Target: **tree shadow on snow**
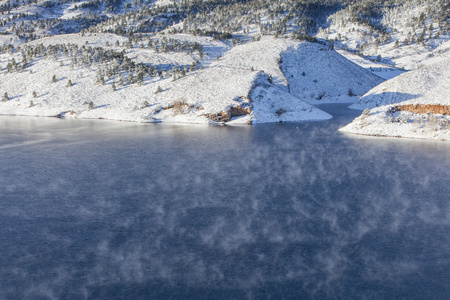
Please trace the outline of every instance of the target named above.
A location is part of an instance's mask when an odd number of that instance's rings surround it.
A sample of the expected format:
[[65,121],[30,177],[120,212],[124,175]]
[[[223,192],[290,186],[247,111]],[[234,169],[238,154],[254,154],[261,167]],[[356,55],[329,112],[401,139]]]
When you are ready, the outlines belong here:
[[49,94],[49,92],[46,92],[42,94],[37,94],[36,98],[40,98],[45,96]]
[[59,78],[56,78],[55,84],[57,82],[59,82],[67,79],[67,77],[63,77]]
[[20,98],[21,97],[25,95],[21,94],[19,95],[11,96],[9,97],[9,101]]
[[95,106],[95,110],[96,109],[104,107],[110,106],[110,104],[105,104],[103,105]]

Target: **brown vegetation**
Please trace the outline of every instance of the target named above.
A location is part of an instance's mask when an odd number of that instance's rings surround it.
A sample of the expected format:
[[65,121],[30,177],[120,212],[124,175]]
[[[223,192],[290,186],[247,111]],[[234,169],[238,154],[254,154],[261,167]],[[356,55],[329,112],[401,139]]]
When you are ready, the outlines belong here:
[[390,113],[394,113],[400,111],[407,111],[415,113],[430,113],[446,115],[450,115],[450,106],[446,106],[438,104],[434,105],[417,104],[415,105],[399,105],[391,107],[388,111]]
[[238,106],[236,107],[231,107],[228,111],[222,112],[215,114],[206,114],[205,116],[211,120],[217,122],[227,122],[231,120],[232,118],[240,116],[247,115],[251,113],[251,109],[249,108],[245,108]]
[[166,107],[162,107],[161,110],[164,110],[173,109],[175,115],[182,114],[188,112],[192,109],[195,108],[198,110],[203,110],[204,108],[200,106],[193,105],[188,103],[186,99],[182,98],[181,98],[178,100]]

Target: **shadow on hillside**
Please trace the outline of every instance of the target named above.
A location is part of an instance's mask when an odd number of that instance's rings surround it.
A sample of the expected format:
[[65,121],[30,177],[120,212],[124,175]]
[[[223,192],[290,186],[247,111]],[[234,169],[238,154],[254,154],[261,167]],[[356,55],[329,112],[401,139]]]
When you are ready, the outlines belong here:
[[16,99],[20,98],[25,95],[21,94],[20,95],[10,96],[8,100],[10,101]]
[[[378,58],[377,57],[376,55],[371,56],[369,55],[364,55],[360,53],[356,50],[348,47],[344,44],[343,44],[339,41],[335,41],[335,48],[338,50],[344,50],[348,52],[358,56],[366,60],[374,62],[373,61]],[[392,58],[383,57],[379,63],[382,63],[391,66],[391,68],[404,71],[410,71],[408,70],[403,68],[395,67],[395,63]]]
[[383,93],[369,95],[365,97],[360,98],[356,103],[362,105],[369,104],[367,105],[374,104],[375,104],[375,107],[386,105],[394,104],[398,104],[402,102],[410,100],[415,99],[421,96],[420,94],[414,94],[395,92],[381,92]]
[[67,77],[63,76],[65,77],[57,78],[56,79],[55,83],[58,82],[62,81],[67,80]]
[[45,96],[49,94],[49,92],[46,92],[42,94],[37,94],[36,98],[40,98]]

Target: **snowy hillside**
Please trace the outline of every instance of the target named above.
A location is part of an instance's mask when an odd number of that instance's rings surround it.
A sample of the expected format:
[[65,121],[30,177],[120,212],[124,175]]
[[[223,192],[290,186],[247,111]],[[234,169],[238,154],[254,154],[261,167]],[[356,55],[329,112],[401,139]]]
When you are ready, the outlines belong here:
[[443,0],[402,0],[388,3],[370,0],[345,1],[291,0],[272,1],[172,0],[140,1],[58,0],[16,1],[0,0],[0,97],[0,114],[97,118],[145,122],[174,122],[235,124],[326,119],[332,117],[311,105],[342,102],[353,103],[375,86],[408,70],[436,63],[449,57],[450,4]]
[[339,102],[354,102],[360,96],[367,92],[369,87],[376,86],[385,80],[351,62],[328,46],[313,44],[302,44],[290,49],[282,54],[282,68],[286,77],[289,82],[289,89],[290,93],[312,104],[317,104]]
[[[330,16],[328,20],[328,26],[320,29],[316,37],[334,40],[337,47],[341,49],[349,50],[374,60],[378,60],[391,65],[408,70],[415,69],[423,65],[430,52],[450,40],[449,27],[449,15],[450,8],[448,1],[438,0],[413,0],[395,5],[379,7],[372,3],[356,2]],[[440,55],[435,54],[434,61]]]
[[361,116],[357,118],[350,124],[339,130],[345,132],[369,135],[435,139],[442,140],[450,140],[450,59],[443,61],[401,75],[385,82],[372,89],[355,104],[349,107],[356,109],[366,109]]
[[[201,47],[202,54],[195,51],[188,54],[183,52],[163,51],[145,46],[129,46],[123,38],[110,34],[70,34],[43,38],[24,45],[21,52],[5,53],[0,56],[3,68],[0,84],[4,101],[0,101],[0,113],[12,115],[56,116],[80,118],[100,118],[144,122],[226,123],[237,124],[328,119],[332,117],[307,103],[322,103],[328,101],[348,101],[348,93],[362,94],[383,80],[347,60],[322,44],[282,39],[267,38],[231,48],[220,42],[204,37],[197,38],[187,35],[173,35],[170,42],[191,47]],[[159,43],[158,38],[154,38],[147,43]],[[110,62],[105,57],[115,57]]]

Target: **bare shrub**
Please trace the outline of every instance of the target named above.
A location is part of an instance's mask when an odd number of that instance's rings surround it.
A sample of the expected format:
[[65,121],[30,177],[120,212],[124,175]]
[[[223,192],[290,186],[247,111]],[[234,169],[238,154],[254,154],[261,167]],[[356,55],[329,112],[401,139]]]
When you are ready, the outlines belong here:
[[174,115],[178,115],[188,113],[191,107],[190,106],[186,101],[185,99],[179,99],[173,103],[172,107]]
[[279,117],[282,117],[280,116],[287,112],[286,110],[281,107],[274,113]]

